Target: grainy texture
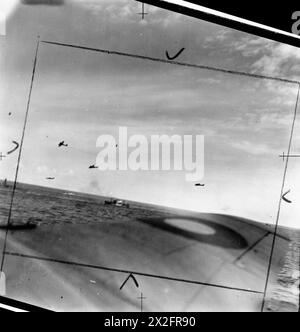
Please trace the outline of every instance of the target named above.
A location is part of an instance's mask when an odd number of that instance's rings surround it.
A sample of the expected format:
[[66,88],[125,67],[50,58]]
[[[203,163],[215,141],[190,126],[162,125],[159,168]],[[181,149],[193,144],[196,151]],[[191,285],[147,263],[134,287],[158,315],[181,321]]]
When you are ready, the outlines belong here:
[[[228,288],[244,289],[248,291],[263,292],[272,239],[272,227],[230,216],[185,212],[131,202],[130,208],[104,205],[105,198],[26,185],[18,185],[12,215],[12,222],[18,224],[30,220],[39,226],[34,230],[9,231],[5,270],[7,278],[7,296],[55,310],[139,311],[140,305],[138,298],[141,289],[145,295],[145,311],[259,311],[263,295]],[[286,229],[279,230],[272,267],[267,309],[276,311],[297,310],[298,257],[299,235]],[[4,225],[8,211],[10,188],[1,188],[1,221]],[[140,289],[130,282],[120,291],[120,287],[128,276],[125,271],[136,272]],[[196,223],[201,226],[198,232],[188,228]],[[183,228],[172,225],[171,220],[179,220],[176,225],[182,224]],[[0,231],[0,243],[5,231]],[[200,283],[211,284],[206,286]]]

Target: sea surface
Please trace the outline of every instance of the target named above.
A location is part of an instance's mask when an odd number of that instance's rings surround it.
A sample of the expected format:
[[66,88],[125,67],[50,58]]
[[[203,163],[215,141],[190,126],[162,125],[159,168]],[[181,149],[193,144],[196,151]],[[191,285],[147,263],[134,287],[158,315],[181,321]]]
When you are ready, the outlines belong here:
[[[132,214],[132,208],[139,214],[140,217],[161,216],[161,213],[154,213],[160,209],[163,213],[168,210],[161,207],[156,207],[149,205],[141,204],[134,202],[129,202],[131,210],[125,207],[121,207],[116,210],[109,205],[104,205],[105,200],[109,201],[113,198],[108,198],[99,196],[50,188],[24,184],[18,184],[14,195],[12,212],[11,217],[11,223],[25,223],[29,221],[35,222],[39,225],[56,224],[82,224],[97,223],[107,220],[113,221],[116,217],[125,219]],[[0,224],[6,224],[10,208],[13,184],[9,182],[9,187],[0,186]],[[147,209],[141,207],[147,205]]]

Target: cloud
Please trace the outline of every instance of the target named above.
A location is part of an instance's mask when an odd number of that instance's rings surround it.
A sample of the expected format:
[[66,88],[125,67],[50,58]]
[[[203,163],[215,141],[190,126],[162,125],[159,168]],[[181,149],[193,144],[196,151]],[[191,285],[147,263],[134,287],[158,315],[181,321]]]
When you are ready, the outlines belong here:
[[274,42],[266,40],[262,38],[255,38],[247,36],[248,37],[242,37],[236,40],[232,41],[231,45],[232,49],[236,52],[240,52],[244,57],[253,57],[259,55],[268,53],[272,48],[274,44]]
[[293,115],[292,112],[283,114],[279,113],[266,112],[260,115],[260,128],[265,130],[268,129],[273,129],[290,128],[292,124]]
[[212,36],[206,37],[205,42],[206,43],[205,47],[207,47],[212,44],[219,43],[223,43],[227,41],[227,40],[231,38],[231,31],[227,29],[222,29],[218,31]]
[[291,69],[296,70],[293,74],[293,77],[297,77],[300,73],[300,69],[297,62],[299,62],[300,58],[300,50],[294,47],[287,45],[281,44],[283,45],[276,45],[271,48],[267,49],[265,54],[258,60],[253,64],[253,68],[257,71],[262,72],[265,74],[280,75],[291,72]]
[[267,81],[269,82],[265,82],[265,86],[268,91],[274,94],[274,98],[270,99],[270,103],[275,106],[287,106],[291,108],[291,110],[293,110],[295,106],[297,97],[298,87],[294,84],[284,84],[280,82],[275,82]]
[[209,84],[210,85],[220,84],[222,83],[221,79],[211,78],[207,77],[209,78],[201,78],[197,79],[197,83]]
[[85,9],[95,14],[95,15],[99,15],[100,12],[105,17],[109,18],[110,22],[115,20],[126,19],[130,18],[134,15],[136,15],[137,8],[130,3],[126,0],[113,0],[115,1],[107,0],[100,0],[102,1],[94,0],[72,0],[72,4],[73,3],[82,7],[81,8]]
[[46,165],[42,165],[37,167],[37,171],[38,173],[43,175],[46,174],[50,173],[53,174],[57,174],[57,170],[55,168],[51,169],[47,166]]
[[263,155],[272,153],[274,154],[277,152],[272,149],[266,144],[253,143],[248,141],[242,141],[238,142],[233,142],[232,145],[235,149],[238,149],[253,155]]
[[268,40],[263,38],[247,35],[243,33],[226,29],[228,30],[220,31],[213,36],[208,37],[206,47],[212,48],[217,48],[228,56],[232,56],[235,62],[236,66],[241,66],[241,69],[254,73],[263,74],[272,76],[285,77],[292,79],[299,79],[300,69],[299,63],[300,57],[300,51],[298,48]]
[[47,172],[48,172],[48,167],[46,166],[38,166],[37,168],[37,172],[41,174],[43,174]]
[[155,26],[155,25],[159,25],[165,28],[177,23],[183,16],[177,13],[167,11],[154,6],[152,6],[145,4],[145,10],[146,14],[144,19],[142,20],[140,15],[141,11],[141,3],[125,0],[72,0],[72,4],[73,3],[89,11],[98,16],[101,13],[105,17],[109,18],[110,23],[114,22],[123,23],[138,23],[145,26],[150,23]]

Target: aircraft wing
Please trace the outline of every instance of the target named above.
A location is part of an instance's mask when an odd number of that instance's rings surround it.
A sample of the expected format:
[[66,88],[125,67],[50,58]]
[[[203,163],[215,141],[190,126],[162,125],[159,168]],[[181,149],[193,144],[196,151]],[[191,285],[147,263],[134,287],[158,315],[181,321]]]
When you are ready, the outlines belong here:
[[[257,311],[264,310],[297,311],[299,296],[297,273],[299,254],[297,249],[300,233],[289,229],[280,228],[276,236],[270,278],[266,281],[274,235],[274,227],[227,215],[204,214],[168,209],[135,203],[131,203],[130,208],[104,205],[104,201],[93,203],[88,201],[80,203],[81,213],[70,213],[68,218],[63,217],[63,211],[67,211],[70,204],[79,204],[68,199],[61,202],[56,208],[57,219],[52,221],[44,217],[40,220],[39,227],[33,231],[15,232],[10,233],[5,262],[7,297],[56,311],[140,311],[140,293],[144,294],[144,311]],[[139,287],[129,279],[120,291],[121,286],[131,273],[135,277]],[[90,209],[97,209],[97,218],[89,216]],[[289,302],[282,301],[282,294],[289,294]],[[36,202],[34,208],[38,216],[41,208]],[[0,231],[1,243],[5,234]]]

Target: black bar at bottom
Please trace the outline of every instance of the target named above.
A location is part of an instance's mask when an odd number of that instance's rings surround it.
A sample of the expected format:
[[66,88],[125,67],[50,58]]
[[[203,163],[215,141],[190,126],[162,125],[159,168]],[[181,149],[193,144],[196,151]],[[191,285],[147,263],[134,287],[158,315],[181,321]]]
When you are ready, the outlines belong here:
[[[16,309],[23,310],[29,312],[51,312],[51,311],[46,309],[28,304],[18,301],[4,297],[1,297],[0,295],[0,304],[2,304]],[[0,310],[2,310],[1,307]],[[8,309],[7,311],[9,311]]]

